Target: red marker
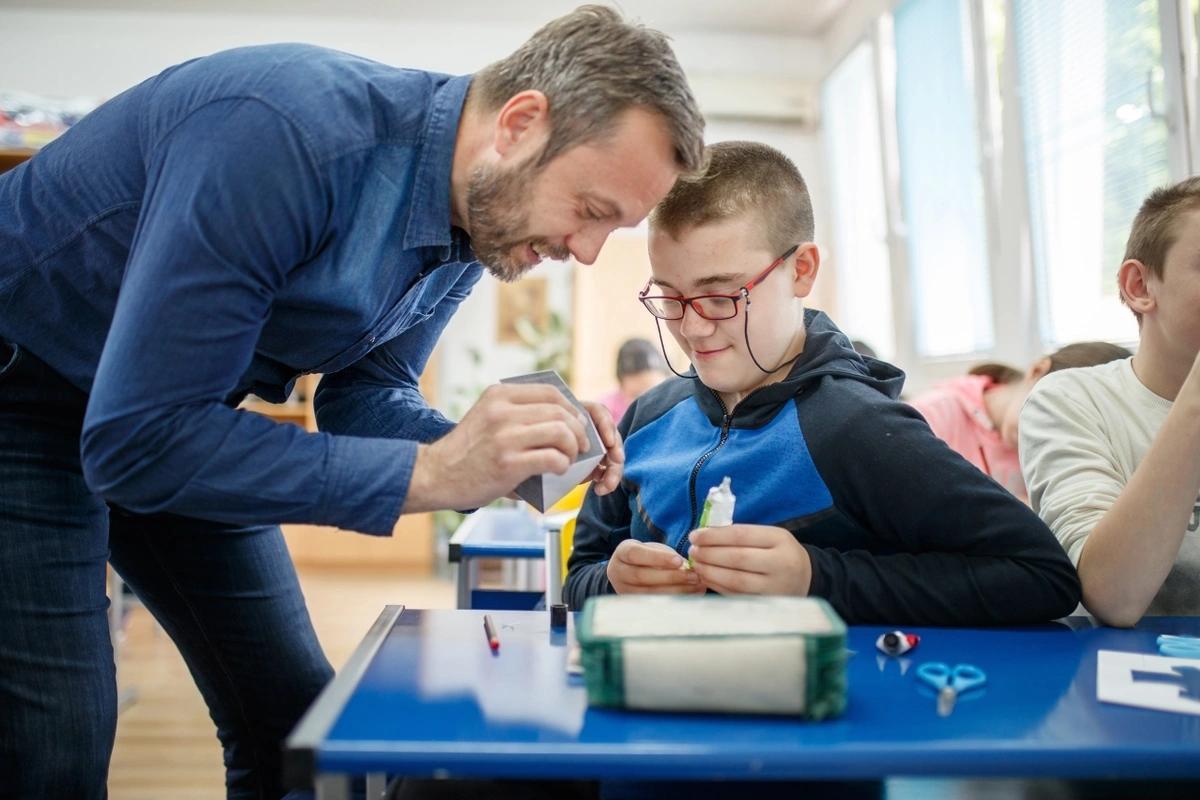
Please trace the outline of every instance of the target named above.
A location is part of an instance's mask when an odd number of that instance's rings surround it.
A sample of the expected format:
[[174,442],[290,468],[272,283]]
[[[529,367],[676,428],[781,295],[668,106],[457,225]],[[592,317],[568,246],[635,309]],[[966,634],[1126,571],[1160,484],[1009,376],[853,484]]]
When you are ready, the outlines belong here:
[[494,624],[490,615],[485,614],[483,618],[484,629],[490,649],[494,652],[498,652],[500,646],[500,642],[498,638]]

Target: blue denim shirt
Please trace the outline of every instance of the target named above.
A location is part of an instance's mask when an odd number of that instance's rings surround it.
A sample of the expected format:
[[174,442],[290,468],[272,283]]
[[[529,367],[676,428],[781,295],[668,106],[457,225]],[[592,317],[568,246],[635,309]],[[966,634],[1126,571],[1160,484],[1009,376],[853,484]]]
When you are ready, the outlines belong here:
[[[142,513],[162,511],[238,523],[310,522],[378,533],[390,532],[404,502],[418,443],[445,435],[452,423],[428,407],[418,390],[417,380],[448,319],[482,274],[464,231],[451,227],[450,178],[456,133],[470,79],[395,68],[303,44],[234,49],[178,65],[108,101],[28,162],[0,177],[0,336],[26,348],[91,396],[82,432],[83,470],[90,487],[110,501]],[[325,373],[314,400],[320,432],[311,433],[233,408],[248,391],[281,402],[300,373]]]

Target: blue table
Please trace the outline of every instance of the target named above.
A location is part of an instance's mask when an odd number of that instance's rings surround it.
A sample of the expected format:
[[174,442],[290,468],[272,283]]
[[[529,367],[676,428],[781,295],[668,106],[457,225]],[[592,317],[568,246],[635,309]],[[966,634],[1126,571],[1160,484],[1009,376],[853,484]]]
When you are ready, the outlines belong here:
[[[884,628],[865,626],[850,628],[848,674],[850,701],[844,717],[824,723],[807,723],[788,718],[640,713],[588,709],[582,683],[565,673],[569,636],[551,633],[545,612],[496,612],[501,649],[493,656],[484,638],[481,611],[415,611],[389,605],[346,666],[315,703],[288,741],[287,766],[294,781],[318,776],[318,798],[344,798],[349,775],[369,775],[368,789],[382,790],[382,773],[422,776],[661,779],[867,779],[894,776],[1200,778],[1200,718],[1096,702],[1096,651],[1106,649],[1153,653],[1157,633],[1200,634],[1200,618],[1149,618],[1133,631],[1094,627],[1087,618],[1071,618],[1063,623],[1015,629],[909,629],[923,636],[909,663],[878,656],[872,644]],[[985,688],[961,697],[951,717],[938,717],[933,692],[915,679],[915,664],[931,660],[975,663],[990,675]]]
[[511,608],[530,609],[542,598],[542,591],[492,591],[475,589],[478,579],[478,565],[476,559],[489,558],[532,560],[542,561],[545,557],[546,535],[538,520],[520,508],[484,508],[473,513],[461,524],[449,542],[449,561],[458,564],[457,587],[457,608]]

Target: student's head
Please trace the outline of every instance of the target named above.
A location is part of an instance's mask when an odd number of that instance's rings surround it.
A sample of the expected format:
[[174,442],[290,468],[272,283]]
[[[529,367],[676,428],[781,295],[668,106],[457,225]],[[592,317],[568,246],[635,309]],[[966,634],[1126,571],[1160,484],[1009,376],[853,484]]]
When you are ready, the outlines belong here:
[[621,392],[631,399],[635,399],[664,380],[667,374],[664,358],[657,345],[645,339],[635,338],[625,341],[619,348],[616,365],[616,376]]
[[487,159],[473,169],[466,193],[466,218],[476,256],[500,279],[513,281],[545,257],[592,263],[609,233],[617,227],[637,225],[666,193],[680,173],[700,168],[703,151],[703,119],[665,35],[625,21],[614,10],[599,6],[584,6],[545,25],[511,55],[486,67],[474,77],[468,103],[495,121]]
[[[649,247],[652,275],[646,295],[692,298],[702,295],[731,295],[739,299],[705,299],[686,304],[670,300],[648,301],[690,360],[704,383],[735,403],[751,390],[785,376],[788,368],[775,369],[797,356],[803,346],[803,299],[811,292],[819,267],[820,255],[815,243],[812,205],[804,179],[791,161],[777,150],[759,143],[731,141],[710,146],[707,167],[701,174],[682,178],[651,214]],[[710,317],[732,316],[712,320],[696,312],[698,307]],[[741,288],[754,281],[747,294]]]
[[1145,199],[1132,225],[1123,262],[1118,273],[1118,285],[1122,299],[1137,317],[1142,331],[1143,343],[1147,341],[1147,322],[1154,328],[1153,346],[1167,348],[1165,355],[1191,361],[1200,349],[1200,208],[1200,177],[1192,177],[1174,185],[1157,189]]
[[1092,341],[1069,344],[1038,360],[1025,373],[1007,365],[995,363],[981,364],[971,369],[968,374],[988,376],[994,383],[1007,387],[1009,396],[1003,409],[998,427],[1002,439],[1013,448],[1017,446],[1021,408],[1036,382],[1049,373],[1065,369],[1095,366],[1131,356],[1132,352],[1121,346],[1103,341]]

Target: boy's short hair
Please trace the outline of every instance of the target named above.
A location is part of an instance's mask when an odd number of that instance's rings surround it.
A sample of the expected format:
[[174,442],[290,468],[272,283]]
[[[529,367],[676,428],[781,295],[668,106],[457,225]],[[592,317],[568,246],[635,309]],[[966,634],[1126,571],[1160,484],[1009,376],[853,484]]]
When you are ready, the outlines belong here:
[[1050,363],[1048,373],[1066,369],[1091,367],[1131,357],[1133,352],[1120,345],[1102,341],[1086,341],[1066,345],[1048,356]]
[[650,214],[650,224],[676,238],[687,229],[732,218],[751,211],[762,221],[766,245],[772,253],[782,254],[795,245],[813,241],[814,223],[811,199],[804,179],[792,161],[776,149],[761,143],[742,141],[726,141],[709,146],[707,168],[698,175],[681,177],[668,194]]
[[[1101,365],[1111,361],[1131,357],[1132,353],[1122,346],[1104,341],[1086,341],[1066,345],[1047,356],[1049,363],[1046,373],[1067,369],[1088,367]],[[976,365],[968,370],[968,375],[985,376],[997,384],[1009,384],[1019,382],[1025,378],[1025,373],[1009,365],[993,362],[989,362]]]
[[[1144,264],[1152,275],[1159,280],[1163,279],[1166,255],[1178,237],[1177,223],[1184,214],[1200,207],[1200,177],[1191,177],[1173,185],[1157,188],[1145,199],[1133,221],[1127,243],[1123,261],[1136,260]],[[1123,290],[1120,289],[1122,302],[1128,302]],[[1142,315],[1135,311],[1135,315],[1140,320]]]

